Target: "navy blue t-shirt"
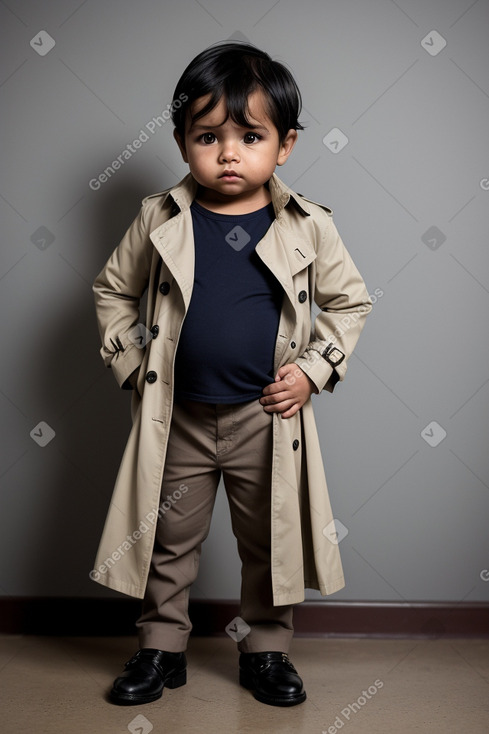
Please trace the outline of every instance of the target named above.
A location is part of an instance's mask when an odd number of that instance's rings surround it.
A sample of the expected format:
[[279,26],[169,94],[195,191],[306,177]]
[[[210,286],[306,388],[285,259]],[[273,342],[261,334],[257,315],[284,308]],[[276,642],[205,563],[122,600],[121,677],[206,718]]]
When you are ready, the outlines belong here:
[[282,287],[256,253],[255,248],[273,222],[274,212],[272,204],[254,212],[241,215],[226,215],[213,212],[193,202],[191,206],[195,248],[195,267],[193,291],[188,311],[183,324],[176,355],[175,370],[175,398],[214,403],[239,403],[258,398],[266,385],[273,381],[273,359],[283,295]]

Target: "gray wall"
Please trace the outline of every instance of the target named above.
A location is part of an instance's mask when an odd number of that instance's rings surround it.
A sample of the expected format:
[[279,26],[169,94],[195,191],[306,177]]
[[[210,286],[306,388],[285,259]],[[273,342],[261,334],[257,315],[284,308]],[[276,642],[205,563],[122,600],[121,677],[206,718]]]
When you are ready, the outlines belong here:
[[[3,59],[0,86],[4,125],[2,143],[0,304],[1,312],[1,441],[0,590],[1,595],[113,595],[88,579],[129,425],[129,394],[121,392],[101,360],[90,284],[136,214],[142,197],[176,183],[186,172],[172,138],[171,122],[160,126],[121,168],[96,190],[88,185],[169,105],[176,80],[190,59],[209,44],[232,36],[245,37],[291,67],[303,93],[305,132],[280,176],[298,191],[333,208],[337,225],[371,292],[381,291],[343,383],[334,394],[314,398],[334,513],[345,529],[340,534],[347,586],[335,600],[487,600],[489,591],[488,356],[487,352],[489,161],[488,1],[484,0],[333,0],[250,0],[230,3],[223,0],[42,2],[15,0],[0,4]],[[222,488],[193,597],[238,598],[241,573]]]

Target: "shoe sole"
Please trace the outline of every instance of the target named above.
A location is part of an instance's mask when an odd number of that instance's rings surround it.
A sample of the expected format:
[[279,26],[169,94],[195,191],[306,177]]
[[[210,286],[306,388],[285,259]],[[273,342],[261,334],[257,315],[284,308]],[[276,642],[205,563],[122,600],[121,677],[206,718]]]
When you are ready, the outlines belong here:
[[113,691],[109,692],[109,701],[118,705],[138,705],[152,702],[157,700],[162,697],[165,686],[170,689],[174,689],[185,685],[187,681],[186,671],[184,671],[180,674],[172,678],[165,680],[161,692],[144,696],[136,696],[129,694],[119,694]]
[[252,690],[254,698],[260,702],[270,705],[284,707],[288,707],[300,704],[306,700],[307,696],[305,690],[304,692],[293,697],[279,697],[267,696],[254,689],[256,688],[248,674],[243,671],[240,671],[239,681],[241,686],[249,690]]

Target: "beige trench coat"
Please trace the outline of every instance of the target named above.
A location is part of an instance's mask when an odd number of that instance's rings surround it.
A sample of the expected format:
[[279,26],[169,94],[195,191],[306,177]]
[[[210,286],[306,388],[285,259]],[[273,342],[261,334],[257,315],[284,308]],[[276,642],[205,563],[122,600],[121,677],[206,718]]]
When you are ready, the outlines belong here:
[[[133,425],[121,463],[91,578],[113,589],[138,598],[144,597],[154,541],[173,400],[173,367],[180,331],[192,295],[194,251],[190,205],[196,193],[196,183],[190,173],[174,188],[144,199],[138,215],[93,285],[102,344],[101,355],[120,385],[139,367],[137,383],[132,402]],[[371,305],[365,284],[338,235],[330,211],[294,193],[274,175],[269,183],[276,219],[255,250],[283,286],[284,297],[275,350],[275,370],[287,363],[296,363],[309,375],[318,390],[333,391],[335,383],[345,377],[348,358],[356,343]],[[273,449],[271,529],[272,575],[274,605],[293,604],[304,600],[304,587],[317,589],[325,596],[345,586],[338,546],[330,541],[331,526],[323,532],[333,520],[311,401],[289,420],[273,415]],[[140,324],[139,301],[147,288],[147,299],[146,330]],[[311,327],[311,300],[321,309]],[[328,352],[331,343],[340,351]],[[334,366],[322,355],[325,350]]]

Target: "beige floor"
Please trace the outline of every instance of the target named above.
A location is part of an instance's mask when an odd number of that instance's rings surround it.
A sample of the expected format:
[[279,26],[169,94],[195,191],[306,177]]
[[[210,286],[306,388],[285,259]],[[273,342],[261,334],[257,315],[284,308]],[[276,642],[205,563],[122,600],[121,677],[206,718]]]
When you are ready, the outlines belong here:
[[118,707],[104,701],[105,692],[135,649],[135,639],[129,637],[113,638],[60,638],[17,636],[2,636],[0,640],[0,731],[18,734],[150,734],[180,734],[287,733],[328,734],[368,734],[420,732],[448,734],[466,732],[487,734],[489,730],[489,640],[414,640],[294,639],[291,658],[304,680],[309,699],[303,704],[292,708],[276,708],[256,702],[251,693],[237,685],[237,654],[231,638],[191,638],[188,653],[188,681],[186,686],[164,692],[163,698],[154,703],[135,707]]

